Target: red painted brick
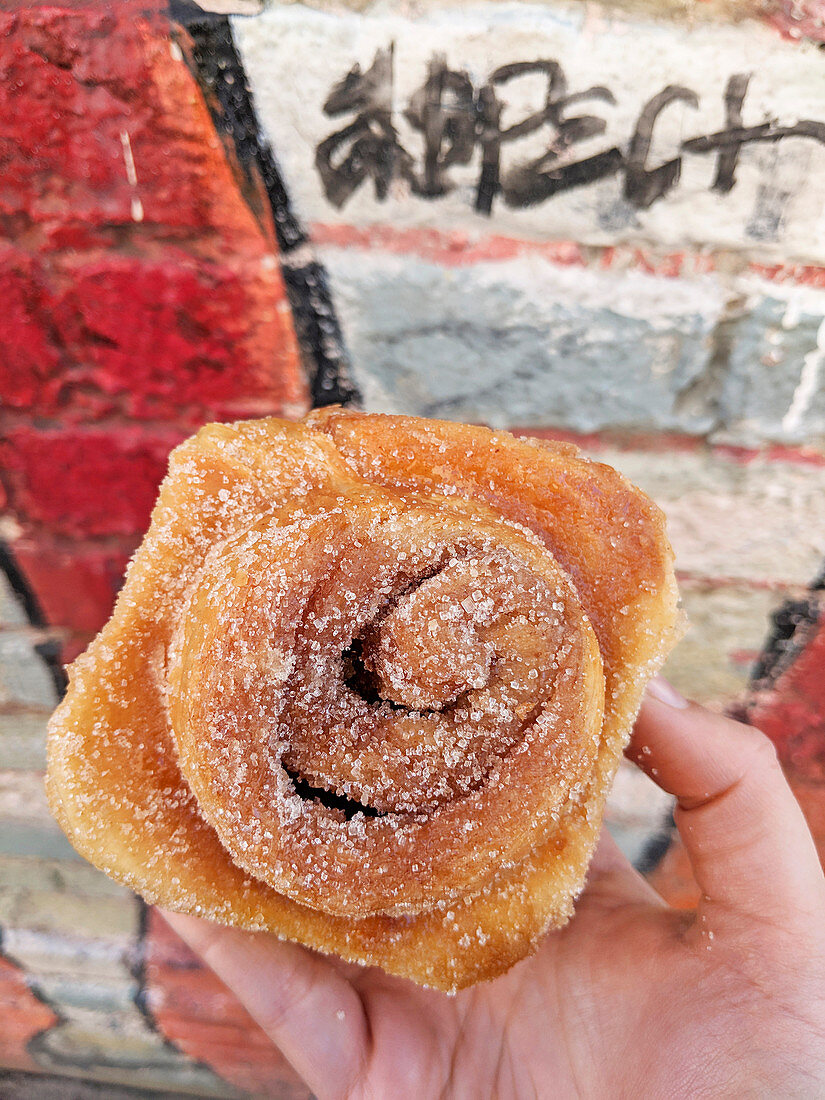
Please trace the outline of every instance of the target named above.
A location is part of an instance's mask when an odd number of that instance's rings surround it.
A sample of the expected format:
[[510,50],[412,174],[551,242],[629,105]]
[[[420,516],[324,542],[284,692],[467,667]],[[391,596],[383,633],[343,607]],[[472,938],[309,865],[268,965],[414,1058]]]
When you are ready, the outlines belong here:
[[160,260],[101,253],[59,261],[35,258],[9,246],[0,246],[0,343],[5,355],[4,400],[7,407],[25,409],[39,416],[87,421],[121,414],[130,418],[171,419],[193,426],[209,419],[232,419],[245,414],[277,413],[303,407],[307,397],[280,272],[257,261],[233,260],[218,264],[167,248]]
[[[48,2],[42,0],[36,5],[32,5],[32,0],[0,0],[0,12],[8,12],[25,11],[33,6],[37,6],[54,11],[69,12],[86,9],[99,11],[101,6],[101,0],[55,0]],[[137,14],[151,14],[168,10],[168,0],[118,0],[118,8],[132,17]]]
[[65,667],[69,665],[79,656],[84,652],[94,637],[94,633],[88,632],[74,633],[60,639],[59,654],[60,663]]
[[[150,234],[163,229],[218,230],[221,238],[211,246],[260,238],[258,225],[240,197],[202,97],[184,63],[171,57],[166,20],[136,18],[134,10],[99,5],[78,11],[33,7],[2,19],[3,48],[0,52],[0,216],[21,213],[38,225],[134,226],[134,199],[140,200],[143,212],[142,230]],[[138,182],[129,182],[129,154],[123,143],[128,143]]]
[[65,289],[56,297],[53,322],[57,339],[72,364],[72,381],[68,383],[70,408],[82,407],[85,394],[128,417],[177,420],[188,424],[211,419],[230,419],[248,410],[276,413],[302,402],[304,393],[290,317],[279,272],[255,262],[210,263],[167,249],[160,261],[104,254],[78,262],[62,272]]
[[59,386],[58,374],[62,363],[61,352],[48,319],[53,309],[53,302],[45,282],[42,266],[35,258],[11,247],[0,244],[0,346],[3,358],[3,403],[10,408],[35,408],[54,404]]
[[166,471],[168,453],[185,433],[176,430],[145,432],[133,427],[104,430],[56,430],[42,431],[21,427],[8,433],[0,446],[0,468],[6,478],[11,510],[24,526],[42,525],[57,533],[81,537],[105,535],[132,535],[142,533],[147,526],[159,483]]
[[588,260],[578,243],[571,241],[550,241],[534,242],[497,235],[475,237],[461,231],[445,231],[429,228],[399,228],[388,225],[378,225],[366,227],[321,223],[314,223],[311,228],[312,239],[318,244],[346,248],[383,251],[395,254],[411,254],[440,263],[458,266],[482,262],[511,260],[526,253],[536,253],[563,266],[584,266]]
[[95,633],[103,626],[110,614],[131,554],[136,547],[137,538],[127,546],[112,547],[90,544],[58,543],[46,538],[40,540],[20,539],[14,542],[12,549],[16,563],[34,594],[47,622],[52,625],[83,633]]
[[114,248],[117,243],[117,237],[123,235],[119,227],[97,226],[76,223],[62,224],[54,224],[50,223],[42,227],[43,251],[47,253],[78,252],[103,248]]
[[775,741],[784,765],[797,774],[825,783],[825,656],[825,614],[821,615],[819,623],[808,628],[808,636],[802,649],[793,662],[768,690],[758,692],[748,705],[748,718]]
[[38,1034],[58,1024],[58,1017],[43,1003],[32,994],[22,970],[0,955],[0,1018],[2,1022],[0,1029],[0,1066],[35,1072],[38,1068],[26,1050],[28,1042]]
[[825,42],[825,11],[821,0],[781,0],[778,12],[772,10],[766,21],[775,27],[784,37],[794,41],[805,39],[820,43]]
[[[193,427],[207,419],[303,411],[309,399],[270,229],[259,225],[238,189],[236,176],[190,72],[170,51],[169,28],[164,18],[142,20],[123,8],[68,10],[62,5],[0,16],[0,222],[19,246],[0,249],[0,293],[9,306],[0,320],[0,339],[12,351],[6,406],[66,422],[118,417],[175,421]],[[128,178],[132,159],[138,182]],[[134,222],[136,200],[143,220]]]
[[757,692],[747,705],[747,718],[770,737],[776,745],[781,761],[792,779],[821,785],[825,799],[825,596],[821,598],[819,623],[800,628],[804,635],[801,650],[790,665],[767,690]]

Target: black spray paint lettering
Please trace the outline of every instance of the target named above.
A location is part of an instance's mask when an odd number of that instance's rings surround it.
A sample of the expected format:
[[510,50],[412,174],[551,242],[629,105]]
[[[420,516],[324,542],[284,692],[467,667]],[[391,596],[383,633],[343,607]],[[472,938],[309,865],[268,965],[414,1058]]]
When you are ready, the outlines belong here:
[[[781,127],[773,118],[748,127],[743,122],[743,107],[750,80],[748,73],[731,75],[724,94],[725,124],[720,131],[682,141],[678,155],[656,166],[648,163],[657,119],[675,102],[697,110],[700,98],[689,87],[669,85],[643,105],[626,150],[616,145],[577,160],[569,158],[575,145],[605,133],[607,120],[591,111],[599,104],[616,105],[614,94],[602,85],[571,93],[562,66],[555,60],[515,62],[497,68],[478,89],[465,71],[450,69],[443,55],[431,57],[425,82],[411,97],[403,115],[409,125],[423,137],[423,163],[420,167],[402,144],[393,121],[393,46],[377,52],[370,68],[363,73],[357,64],[333,87],[322,109],[330,118],[353,113],[355,119],[317,145],[315,162],[328,201],[342,208],[363,183],[371,180],[377,201],[385,201],[393,180],[404,180],[414,194],[434,201],[454,188],[449,171],[456,165],[469,165],[477,149],[480,163],[474,205],[477,212],[490,216],[497,196],[514,209],[539,205],[559,193],[614,176],[623,176],[622,193],[629,205],[644,210],[665,197],[679,182],[684,154],[717,154],[712,190],[725,195],[733,189],[741,150],[751,143],[777,143],[788,137],[804,137],[825,144],[825,122],[806,120]],[[543,106],[513,124],[502,126],[508,88],[519,78],[539,75],[545,83]],[[546,149],[539,157],[502,167],[503,151],[521,138],[546,129]]]
[[476,144],[475,91],[467,74],[450,70],[442,57],[436,56],[430,60],[427,81],[411,98],[404,116],[411,126],[422,133],[424,140],[424,164],[421,176],[413,176],[412,186],[415,193],[428,198],[440,197],[452,188],[446,171],[453,165],[470,163]]
[[337,207],[342,207],[362,184],[371,177],[377,201],[386,199],[390,183],[396,178],[413,179],[413,159],[402,147],[392,120],[393,47],[386,50],[379,50],[371,67],[364,73],[356,64],[346,76],[333,87],[324,105],[324,111],[330,118],[356,111],[355,120],[320,143],[316,150],[315,164],[321,178],[327,198]]
[[772,119],[756,125],[744,126],[742,116],[742,108],[750,79],[748,75],[738,74],[729,80],[725,95],[726,117],[726,128],[716,133],[689,139],[681,144],[684,151],[702,154],[718,150],[717,167],[712,189],[727,194],[735,185],[735,171],[742,148],[751,143],[776,143],[788,137],[804,137],[825,144],[825,121],[802,120],[792,125],[780,126]]
[[681,175],[682,157],[678,156],[652,169],[646,167],[655,123],[662,111],[672,102],[683,102],[696,110],[700,104],[696,93],[682,86],[669,86],[650,99],[641,112],[633,135],[630,142],[625,162],[625,175],[622,195],[631,205],[645,210],[663,196],[677,183]]
[[[494,197],[500,192],[507,205],[518,207],[537,205],[559,192],[579,185],[582,170],[588,174],[588,181],[613,174],[622,161],[618,148],[574,164],[558,165],[559,161],[574,144],[605,132],[606,123],[602,118],[588,114],[565,117],[566,109],[589,98],[615,105],[615,99],[609,90],[600,86],[572,94],[567,93],[567,81],[561,66],[555,61],[511,63],[496,70],[481,91],[489,112],[480,140],[483,169],[476,194],[475,208],[479,213],[490,214]],[[503,130],[500,123],[503,104],[496,90],[507,85],[514,79],[539,73],[547,81],[543,108]],[[502,173],[500,163],[502,147],[545,126],[550,127],[551,135],[546,152],[539,157]]]

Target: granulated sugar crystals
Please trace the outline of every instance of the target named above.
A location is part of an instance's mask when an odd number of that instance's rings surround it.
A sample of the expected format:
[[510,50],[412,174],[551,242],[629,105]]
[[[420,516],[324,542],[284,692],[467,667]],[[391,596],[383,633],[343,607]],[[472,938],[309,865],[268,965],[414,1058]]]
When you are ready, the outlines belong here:
[[609,467],[587,461],[568,444],[545,444],[463,425],[326,409],[296,424],[275,420],[209,426],[174,452],[146,538],[133,563],[111,621],[71,670],[71,690],[51,721],[48,787],[53,809],[78,850],[109,874],[163,905],[247,928],[265,930],[449,991],[498,975],[531,950],[543,932],[568,920],[600,828],[604,800],[647,680],[674,640],[677,595],[662,516],[651,502]]

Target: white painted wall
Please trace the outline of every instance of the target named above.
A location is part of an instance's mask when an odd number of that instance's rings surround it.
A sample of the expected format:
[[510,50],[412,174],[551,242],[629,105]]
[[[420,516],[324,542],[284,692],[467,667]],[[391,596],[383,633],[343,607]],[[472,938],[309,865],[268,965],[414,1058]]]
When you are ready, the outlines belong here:
[[[801,137],[787,138],[777,145],[751,145],[742,151],[735,187],[727,196],[710,192],[717,155],[685,153],[681,179],[668,196],[647,210],[635,210],[621,199],[621,180],[611,178],[556,196],[526,210],[510,210],[499,199],[490,218],[474,213],[473,201],[479,170],[478,149],[471,163],[450,169],[456,189],[438,200],[416,197],[404,181],[397,181],[384,203],[378,201],[367,183],[339,211],[326,199],[313,161],[317,144],[355,117],[327,118],[322,107],[333,85],[356,65],[369,70],[377,51],[394,44],[393,116],[402,144],[420,165],[423,138],[405,120],[402,112],[426,78],[428,60],[442,53],[452,68],[465,71],[479,87],[497,67],[510,62],[552,58],[562,63],[571,93],[604,84],[616,98],[615,107],[590,99],[569,112],[601,115],[607,124],[606,132],[573,147],[571,161],[629,142],[643,104],[669,84],[683,84],[698,95],[698,109],[677,102],[664,109],[655,126],[650,161],[653,166],[678,154],[680,141],[725,128],[724,91],[730,75],[752,73],[742,113],[745,126],[773,119],[786,126],[807,118],[825,124],[825,64],[814,44],[783,42],[775,32],[752,21],[735,25],[705,24],[688,31],[682,23],[599,18],[587,4],[545,7],[497,2],[451,6],[427,0],[413,5],[390,1],[361,14],[320,12],[298,4],[271,8],[258,17],[234,19],[234,31],[253,89],[259,114],[272,140],[300,214],[309,221],[461,229],[474,234],[498,233],[530,240],[571,239],[591,245],[641,241],[671,248],[690,246],[727,248],[807,262],[825,262],[825,144]],[[541,107],[546,84],[535,74],[502,85],[505,127]],[[546,127],[505,147],[505,168],[545,151],[551,130]]]
[[[626,156],[644,103],[671,84],[695,92],[695,105],[679,101],[665,107],[653,127],[647,163],[651,169],[680,154],[682,142],[726,128],[725,93],[732,75],[749,74],[741,125],[791,126],[808,119],[825,138],[825,60],[812,43],[788,41],[757,21],[697,23],[605,15],[589,3],[450,3],[385,0],[358,14],[290,4],[232,22],[264,130],[271,141],[298,214],[315,231],[316,253],[326,267],[356,376],[371,408],[515,425],[558,426],[583,431],[623,428],[682,431],[745,444],[825,442],[825,277],[798,269],[825,264],[825,142],[798,136],[742,148],[729,193],[712,190],[719,153],[682,152],[681,179],[646,210],[626,201],[621,173],[518,209],[497,196],[488,217],[473,209],[483,153],[477,142],[469,161],[444,170],[452,189],[436,198],[417,195],[411,179],[396,175],[383,202],[368,178],[340,205],[329,201],[316,165],[316,147],[359,117],[355,109],[330,118],[323,110],[329,94],[358,65],[367,74],[378,54],[393,45],[392,85],[379,88],[372,102],[385,105],[417,180],[423,171],[424,137],[404,115],[437,55],[479,91],[498,67],[515,62],[558,60],[570,94],[603,85],[616,103],[590,97],[568,107],[563,117],[590,114],[604,119],[605,132],[570,146],[557,166],[616,147]],[[503,129],[542,109],[548,81],[534,72],[499,84]],[[545,153],[558,131],[547,124],[501,147],[502,174]],[[563,268],[540,248],[552,241],[573,241],[583,254],[580,263]],[[680,277],[645,272],[635,252],[649,259],[685,254]],[[769,281],[758,265],[784,265],[782,277]],[[507,240],[510,254],[496,256],[495,241]]]

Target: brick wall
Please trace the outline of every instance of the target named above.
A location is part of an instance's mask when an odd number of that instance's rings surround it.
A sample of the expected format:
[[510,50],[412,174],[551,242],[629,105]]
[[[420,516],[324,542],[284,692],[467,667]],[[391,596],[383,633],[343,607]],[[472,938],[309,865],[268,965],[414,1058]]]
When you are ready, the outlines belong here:
[[336,7],[273,6],[256,18],[235,18],[233,28],[262,123],[282,161],[284,178],[326,268],[352,354],[356,377],[371,408],[589,432],[619,429],[677,432],[746,445],[823,441],[825,425],[822,359],[825,354],[825,96],[816,41],[784,38],[763,22],[703,18],[698,6],[693,23],[651,19],[573,2],[525,8],[469,2],[448,16],[436,3],[415,10],[391,3],[356,14]]
[[[14,1024],[0,1039],[0,1065],[129,1084],[137,1064],[160,1093],[303,1095],[287,1067],[228,995],[139,901],[80,862],[48,815],[41,787],[45,722],[60,689],[59,660],[73,658],[106,618],[129,556],[142,535],[170,447],[204,421],[270,413],[298,415],[313,403],[361,398],[366,407],[489,422],[515,430],[570,438],[624,471],[666,508],[691,628],[666,670],[680,688],[710,705],[750,715],[773,736],[825,854],[821,586],[814,584],[825,555],[825,170],[825,90],[815,75],[823,29],[818,4],[754,5],[713,0],[684,22],[681,3],[644,3],[519,5],[381,5],[352,14],[342,7],[229,3],[245,17],[208,16],[195,4],[130,0],[119,5],[80,0],[31,6],[0,0],[0,494],[3,582],[0,592],[0,1012]],[[620,773],[608,817],[623,846],[671,899],[690,904],[695,887],[669,825],[670,802],[630,767]]]
[[241,193],[242,170],[216,131],[207,101],[159,4],[0,5],[0,340],[3,364],[0,445],[5,549],[0,641],[0,1065],[108,1082],[137,1083],[163,1094],[182,1092],[202,1096],[305,1095],[276,1051],[254,1035],[254,1026],[209,974],[185,962],[183,983],[175,980],[172,944],[161,954],[141,902],[79,861],[49,816],[42,788],[45,722],[57,698],[59,660],[71,659],[106,620],[128,559],[143,534],[170,448],[205,421],[266,414],[300,415],[309,405],[309,388],[296,341],[272,222]]
[[74,655],[107,616],[126,562],[144,530],[170,447],[205,421],[269,413],[300,414],[309,403],[271,225],[262,224],[239,193],[236,167],[226,156],[204,100],[162,13],[138,5],[73,5],[26,8],[0,13],[0,293],[5,306],[0,316],[4,368],[1,466],[16,563],[48,622],[63,629],[64,657]]

